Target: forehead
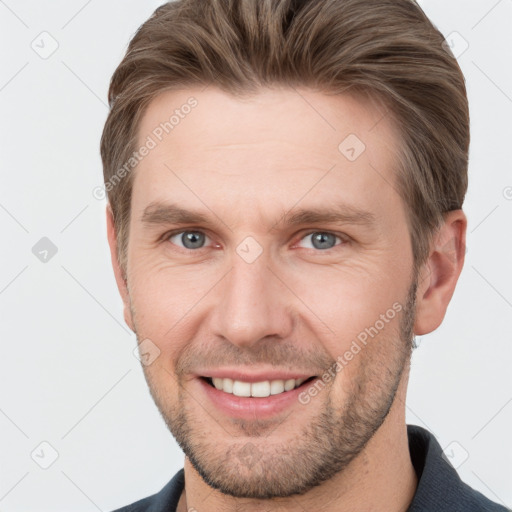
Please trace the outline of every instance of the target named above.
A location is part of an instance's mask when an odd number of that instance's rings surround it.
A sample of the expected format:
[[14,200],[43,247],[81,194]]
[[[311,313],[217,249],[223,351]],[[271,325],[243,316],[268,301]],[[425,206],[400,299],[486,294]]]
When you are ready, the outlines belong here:
[[[355,133],[371,147],[375,142],[392,143],[396,135],[393,129],[393,120],[385,105],[368,95],[344,94],[333,95],[302,88],[264,88],[251,96],[235,97],[211,85],[207,87],[163,92],[150,102],[141,120],[138,131],[138,143],[142,144],[146,136],[151,136],[160,146],[179,138],[180,146],[186,149],[225,144],[255,144],[269,141],[271,135],[281,135],[280,141],[298,142],[305,138],[317,143],[319,136],[336,149],[341,138],[348,133]],[[304,150],[312,149],[309,144]]]
[[132,205],[140,211],[152,201],[165,200],[169,197],[204,208],[211,201],[224,201],[222,206],[243,204],[255,211],[275,205],[287,210],[302,196],[303,206],[309,202],[335,203],[341,200],[354,207],[358,202],[380,204],[387,200],[396,201],[395,173],[398,136],[390,114],[383,105],[369,99],[346,94],[334,96],[307,89],[262,89],[258,94],[242,98],[232,96],[211,85],[204,89],[196,88],[161,93],[149,105],[140,123],[138,134],[138,146],[152,146],[135,170]]

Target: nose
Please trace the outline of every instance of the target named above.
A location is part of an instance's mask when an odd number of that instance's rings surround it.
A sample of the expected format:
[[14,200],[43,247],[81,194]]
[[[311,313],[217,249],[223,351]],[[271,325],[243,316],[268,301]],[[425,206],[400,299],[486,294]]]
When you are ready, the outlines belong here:
[[289,336],[293,329],[292,298],[289,291],[278,278],[274,269],[269,268],[269,260],[262,255],[254,262],[248,263],[235,254],[233,258],[231,270],[221,283],[217,290],[216,301],[211,318],[212,334],[223,337],[231,343],[240,347],[250,347],[266,337],[274,337],[283,339]]

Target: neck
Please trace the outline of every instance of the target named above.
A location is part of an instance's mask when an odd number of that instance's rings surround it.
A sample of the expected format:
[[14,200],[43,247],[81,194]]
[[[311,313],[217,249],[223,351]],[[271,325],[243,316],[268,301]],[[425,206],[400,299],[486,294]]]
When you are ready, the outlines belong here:
[[223,494],[207,485],[186,458],[184,467],[185,479],[185,488],[177,508],[177,512],[198,511],[221,512],[242,511],[246,512],[267,511],[293,511],[314,510],[318,512],[341,510],[345,512],[357,512],[361,510],[379,510],[379,512],[406,512],[413,498],[417,485],[417,477],[410,458],[405,417],[405,384],[408,379],[403,379],[397,393],[392,407],[385,421],[368,443],[364,449],[347,468],[328,481],[302,495],[269,500],[257,500],[234,498]]

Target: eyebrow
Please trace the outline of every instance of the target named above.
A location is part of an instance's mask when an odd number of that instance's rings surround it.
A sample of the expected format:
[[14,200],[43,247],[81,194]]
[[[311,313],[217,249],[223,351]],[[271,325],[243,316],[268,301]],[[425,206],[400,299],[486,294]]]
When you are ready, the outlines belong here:
[[376,223],[376,217],[373,213],[348,205],[339,205],[334,208],[326,208],[328,207],[305,209],[298,209],[293,213],[286,213],[276,224],[292,225],[327,223],[352,224],[361,225],[371,227]]
[[159,201],[156,201],[149,204],[144,210],[140,220],[143,224],[148,225],[179,224],[190,224],[201,223],[208,224],[209,222],[206,216],[199,212],[188,210],[180,207],[176,205]]
[[[320,207],[305,209],[295,209],[294,213],[286,212],[274,224],[269,231],[275,230],[279,227],[294,226],[304,224],[332,223],[362,225],[368,227],[374,227],[377,219],[374,213],[349,205],[339,205],[334,208]],[[208,216],[200,212],[183,208],[175,204],[159,201],[154,201],[145,208],[139,220],[145,225],[190,224],[198,224],[211,225],[215,224]]]

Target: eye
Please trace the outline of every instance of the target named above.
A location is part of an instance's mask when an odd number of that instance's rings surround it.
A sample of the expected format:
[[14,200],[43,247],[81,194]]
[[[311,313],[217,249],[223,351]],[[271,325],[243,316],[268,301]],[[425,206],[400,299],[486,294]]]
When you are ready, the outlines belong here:
[[169,233],[165,238],[172,243],[182,248],[191,250],[204,248],[203,247],[206,241],[210,238],[201,231],[183,231],[175,233]]
[[[191,250],[202,249],[207,245],[207,241],[211,241],[207,235],[201,231],[193,230],[188,230],[184,231],[167,233],[164,237],[165,240],[184,249]],[[306,234],[299,243],[306,244],[301,247],[320,250],[327,250],[342,244],[335,241],[345,242],[342,238],[330,232],[317,231]]]
[[304,240],[309,241],[309,245],[304,246],[307,248],[311,248],[321,250],[325,250],[329,249],[341,244],[336,244],[337,239],[343,242],[344,240],[332,233],[326,232],[317,231],[315,232],[311,232],[301,239],[301,241]]

